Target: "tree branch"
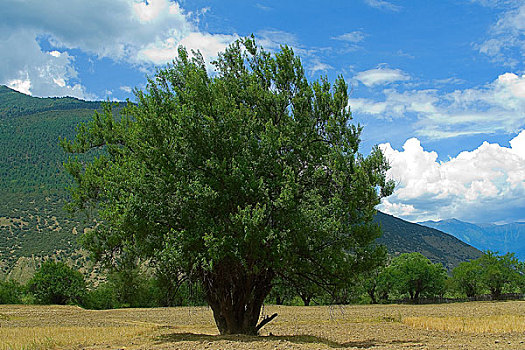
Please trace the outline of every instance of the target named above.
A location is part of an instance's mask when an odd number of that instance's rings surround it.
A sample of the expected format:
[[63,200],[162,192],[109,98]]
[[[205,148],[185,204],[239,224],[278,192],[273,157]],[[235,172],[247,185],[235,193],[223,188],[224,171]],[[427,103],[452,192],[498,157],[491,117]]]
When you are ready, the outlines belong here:
[[274,315],[264,317],[264,318],[256,327],[256,332],[260,332],[258,331],[268,323],[272,321],[274,318],[278,316],[278,314],[276,313],[272,314]]

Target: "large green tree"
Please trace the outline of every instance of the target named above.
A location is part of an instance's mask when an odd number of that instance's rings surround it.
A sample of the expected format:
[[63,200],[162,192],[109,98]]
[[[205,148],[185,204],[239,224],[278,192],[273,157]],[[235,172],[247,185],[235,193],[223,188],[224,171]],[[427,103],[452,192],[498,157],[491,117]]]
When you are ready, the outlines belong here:
[[440,262],[434,264],[427,258],[420,253],[415,252],[413,253],[404,253],[392,259],[391,263],[382,273],[386,275],[382,277],[391,280],[394,287],[400,294],[408,294],[411,301],[416,302],[422,296],[432,297],[443,294],[445,290],[445,281],[447,277],[446,271]]
[[452,270],[452,281],[456,289],[465,294],[467,297],[472,298],[477,296],[481,294],[483,287],[482,279],[481,277],[484,273],[483,269],[478,260],[475,260],[467,262],[462,262]]
[[494,299],[500,299],[505,288],[512,290],[519,282],[521,276],[520,273],[520,264],[514,253],[507,253],[503,255],[498,255],[498,252],[489,251],[485,251],[483,255],[473,262],[480,266],[481,273],[479,276],[481,281],[486,288],[490,290],[491,296]]
[[130,104],[115,116],[108,107],[103,114],[95,114],[93,121],[79,127],[76,139],[62,142],[66,151],[80,153],[102,147],[106,152],[87,165],[72,159],[66,166],[77,182],[72,191],[72,208],[93,209],[100,215],[100,225],[85,238],[85,244],[100,259],[115,264],[135,256],[153,262],[168,257],[184,276],[201,281],[220,334],[256,334],[274,315],[259,322],[261,307],[276,277],[303,278],[330,292],[362,271],[375,267],[385,254],[385,249],[374,244],[381,231],[371,220],[381,197],[392,192],[392,183],[384,181],[387,164],[380,150],[375,148],[367,158],[358,153],[361,127],[351,124],[351,114],[348,107],[348,87],[341,76],[331,85],[326,78],[309,83],[299,58],[286,46],[273,55],[256,46],[253,39],[243,39],[232,44],[214,63],[216,72],[210,75],[200,54],[180,48],[177,59],[150,79],[145,91],[136,91],[137,104]]

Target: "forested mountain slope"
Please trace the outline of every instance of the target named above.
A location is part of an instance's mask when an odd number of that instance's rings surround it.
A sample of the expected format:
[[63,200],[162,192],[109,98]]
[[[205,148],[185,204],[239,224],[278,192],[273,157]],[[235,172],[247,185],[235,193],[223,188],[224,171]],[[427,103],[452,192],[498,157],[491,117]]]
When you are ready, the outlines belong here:
[[[67,156],[58,145],[59,137],[73,137],[76,125],[81,122],[90,121],[95,110],[101,108],[101,102],[87,102],[72,98],[36,98],[19,93],[4,86],[0,86],[0,276],[10,273],[12,277],[24,279],[42,257],[53,256],[59,259],[69,259],[79,267],[84,261],[77,242],[78,236],[85,228],[92,226],[94,222],[86,222],[83,217],[73,217],[63,209],[68,194],[66,189],[70,181],[62,166]],[[376,219],[382,224],[384,235],[379,242],[386,244],[391,254],[419,251],[434,261],[443,263],[447,268],[451,268],[461,261],[477,258],[480,252],[452,237],[439,231],[404,221],[379,212]]]
[[85,227],[80,218],[73,219],[63,210],[64,200],[67,195],[66,188],[70,181],[62,166],[67,156],[58,145],[59,137],[73,137],[77,123],[90,120],[95,110],[101,107],[101,102],[87,102],[72,98],[35,98],[20,93],[0,85],[0,273],[6,273],[11,270],[20,257],[56,255],[60,258],[72,255],[78,247],[76,234]]

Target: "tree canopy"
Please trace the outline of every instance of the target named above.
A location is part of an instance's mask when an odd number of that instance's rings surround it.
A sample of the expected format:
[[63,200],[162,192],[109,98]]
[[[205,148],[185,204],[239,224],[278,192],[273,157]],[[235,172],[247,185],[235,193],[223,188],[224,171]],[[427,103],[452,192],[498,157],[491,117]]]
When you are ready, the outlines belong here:
[[388,164],[377,147],[366,157],[358,152],[362,127],[351,124],[351,114],[348,107],[348,86],[341,76],[331,85],[325,77],[309,84],[300,60],[288,46],[273,55],[256,46],[253,39],[247,38],[235,42],[222,53],[214,64],[216,72],[209,75],[201,54],[180,48],[176,59],[149,79],[145,91],[135,90],[137,104],[129,104],[115,116],[109,107],[101,114],[96,113],[90,123],[79,126],[75,139],[62,141],[63,148],[72,153],[83,153],[95,148],[104,148],[104,153],[88,164],[72,159],[66,166],[77,182],[72,192],[71,208],[97,211],[101,224],[84,238],[84,244],[101,260],[115,265],[136,256],[150,262],[171,261],[170,268],[189,278],[200,281],[221,334],[256,334],[272,317],[259,321],[262,304],[276,278],[306,280],[330,292],[361,272],[375,267],[385,256],[385,249],[374,244],[381,231],[371,220],[381,197],[390,194],[393,186],[384,179]]
[[391,280],[390,284],[401,294],[408,294],[411,301],[416,301],[422,296],[428,296],[432,297],[438,295],[442,295],[445,290],[445,281],[447,277],[446,271],[441,263],[437,263],[433,264],[431,261],[420,253],[415,252],[413,253],[404,253],[392,259],[391,263],[383,272],[383,279]]
[[45,304],[57,304],[61,305],[70,304],[80,304],[86,292],[86,287],[83,275],[78,271],[69,267],[65,263],[48,260],[43,263],[28,283],[28,288],[34,295],[38,303]]

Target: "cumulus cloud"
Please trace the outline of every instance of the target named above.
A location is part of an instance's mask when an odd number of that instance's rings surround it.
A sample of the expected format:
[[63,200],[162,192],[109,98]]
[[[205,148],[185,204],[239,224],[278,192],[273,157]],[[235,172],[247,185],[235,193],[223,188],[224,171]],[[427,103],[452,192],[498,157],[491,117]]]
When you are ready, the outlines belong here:
[[349,104],[354,112],[373,115],[379,118],[397,118],[415,116],[418,120],[415,124],[416,134],[427,138],[436,139],[453,137],[457,136],[500,132],[505,133],[514,133],[522,129],[525,125],[525,75],[519,76],[513,73],[504,73],[492,82],[480,87],[455,91],[447,93],[440,93],[435,90],[411,90],[400,92],[394,89],[383,89],[384,100],[377,100],[361,98],[350,99]]
[[410,76],[401,70],[397,69],[393,69],[384,67],[377,67],[379,68],[372,69],[358,73],[355,78],[365,85],[369,87],[379,85],[383,85],[391,83],[398,81],[405,81],[410,79]]
[[411,221],[436,220],[456,217],[463,220],[477,222],[504,221],[510,222],[523,219],[523,212],[525,212],[525,131],[521,131],[517,136],[510,141],[510,148],[485,142],[475,150],[462,152],[456,157],[444,162],[437,162],[438,156],[436,152],[425,151],[417,138],[406,140],[402,151],[394,150],[389,143],[379,145],[392,166],[386,175],[398,184],[393,195],[383,201],[378,209]]
[[4,84],[20,92],[37,96],[70,96],[87,99],[92,97],[77,80],[77,72],[73,66],[74,58],[66,52],[53,51],[49,52],[42,51],[36,40],[34,32],[21,30],[8,34],[3,32],[3,40],[0,40],[0,54],[2,58],[2,65],[0,65],[0,84]]
[[[59,0],[28,0],[11,2],[9,6],[4,6],[0,14],[0,43],[2,60],[9,62],[16,62],[15,66],[3,63],[0,69],[0,83],[29,81],[30,92],[36,95],[63,95],[67,94],[79,97],[87,97],[84,89],[75,79],[74,58],[70,53],[72,49],[77,49],[88,54],[139,65],[163,64],[172,60],[175,56],[177,46],[181,44],[193,49],[200,49],[207,61],[214,59],[218,52],[238,36],[231,35],[203,33],[197,27],[198,19],[195,14],[184,11],[177,2],[166,0],[151,0],[147,1],[132,0],[94,1],[72,0],[66,2]],[[44,52],[38,43],[43,37],[55,48],[50,53]],[[17,45],[7,45],[15,39]]]

